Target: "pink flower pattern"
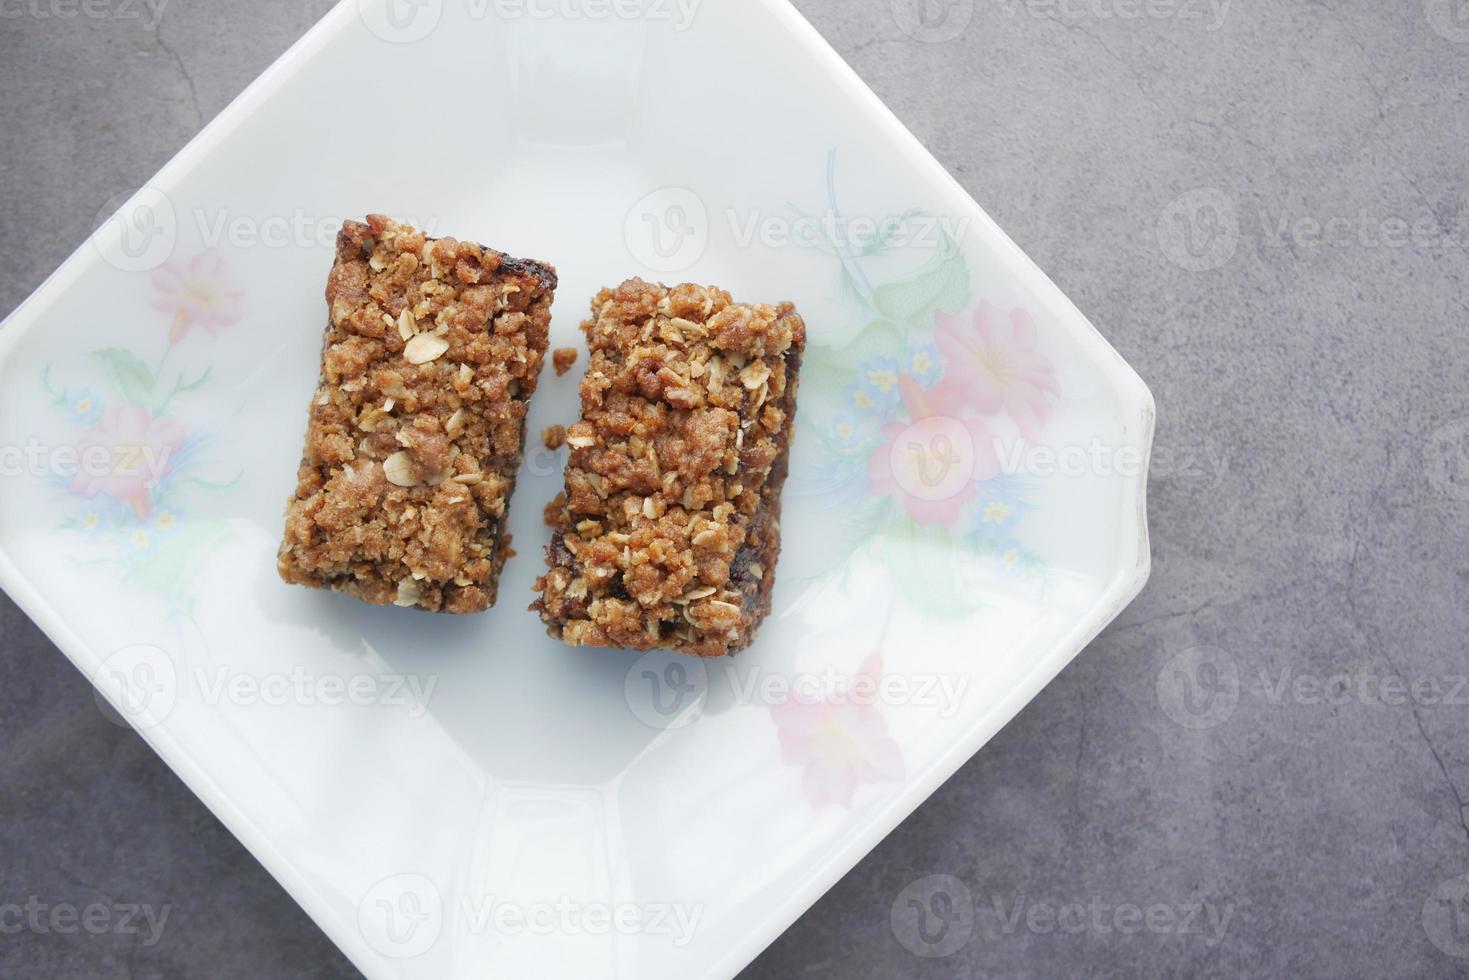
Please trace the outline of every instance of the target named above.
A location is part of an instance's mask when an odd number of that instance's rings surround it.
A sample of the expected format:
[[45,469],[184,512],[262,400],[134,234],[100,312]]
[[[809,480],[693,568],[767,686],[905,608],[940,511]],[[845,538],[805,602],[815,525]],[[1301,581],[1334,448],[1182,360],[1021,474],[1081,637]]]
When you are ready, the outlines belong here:
[[957,523],[966,505],[976,496],[976,481],[993,478],[1000,470],[993,432],[983,419],[962,416],[964,389],[949,380],[925,391],[909,374],[899,379],[899,387],[910,422],[892,421],[882,427],[883,440],[868,459],[869,477],[874,491],[897,498],[914,522],[948,527]]
[[969,405],[984,416],[1004,412],[1015,422],[1025,439],[1034,439],[1049,418],[1060,389],[1052,364],[1038,349],[1037,331],[1028,312],[1017,307],[1006,316],[984,303],[975,313],[970,327],[959,319],[939,311],[936,315],[935,341]]
[[158,294],[153,303],[154,308],[172,316],[168,342],[179,343],[197,326],[213,335],[237,322],[245,315],[244,291],[236,287],[226,262],[217,252],[207,250],[197,254],[186,263],[168,262],[153,271],[152,282]]
[[[103,494],[128,505],[139,520],[146,520],[152,512],[152,487],[172,470],[174,454],[184,442],[185,430],[176,422],[166,418],[155,418],[144,406],[125,404],[108,409],[93,428],[80,437],[76,450],[83,465],[69,487],[70,492],[92,497]],[[110,461],[110,472],[101,473],[88,461],[104,458]]]
[[[851,696],[802,701],[792,697],[771,707],[784,763],[802,768],[802,786],[807,799],[814,805],[838,804],[849,807],[858,787],[866,783],[902,780],[907,774],[899,745],[887,734],[886,723],[878,707],[870,703],[856,703]],[[882,672],[882,658],[875,653],[863,663],[857,676],[866,680],[875,691]]]

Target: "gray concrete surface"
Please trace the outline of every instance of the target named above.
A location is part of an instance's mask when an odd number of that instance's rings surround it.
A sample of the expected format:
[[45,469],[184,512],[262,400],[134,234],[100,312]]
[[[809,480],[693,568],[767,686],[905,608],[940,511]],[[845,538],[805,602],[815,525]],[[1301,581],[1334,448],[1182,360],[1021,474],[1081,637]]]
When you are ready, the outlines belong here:
[[[1469,725],[1469,349],[1466,342],[1469,217],[1469,12],[1460,0],[1209,3],[1175,0],[929,0],[922,20],[915,0],[799,0],[798,6],[1002,226],[1049,272],[1154,387],[1161,421],[1150,505],[1156,570],[1145,595],[1023,714],[751,966],[746,977],[1167,976],[1453,976],[1469,971]],[[169,906],[161,937],[30,928],[0,933],[0,976],[350,976],[350,964],[136,736],[103,720],[86,682],[7,599],[0,603],[0,901]],[[16,306],[86,236],[103,201],[141,183],[328,7],[324,1],[171,2],[153,31],[144,5],[100,0],[101,16],[58,17],[66,0],[6,0],[0,7],[0,309]],[[927,940],[890,924],[890,910],[914,897],[931,920]]]

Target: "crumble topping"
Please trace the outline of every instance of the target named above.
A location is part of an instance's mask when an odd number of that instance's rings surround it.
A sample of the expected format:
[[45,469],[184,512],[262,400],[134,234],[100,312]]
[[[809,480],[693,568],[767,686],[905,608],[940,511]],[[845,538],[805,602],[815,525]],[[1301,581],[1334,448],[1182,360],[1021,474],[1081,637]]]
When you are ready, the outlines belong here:
[[557,376],[564,376],[578,360],[578,349],[567,347],[562,347],[555,350],[552,357],[554,370]]
[[685,283],[670,289],[635,279],[598,293],[584,327],[592,356],[581,387],[582,419],[566,430],[571,453],[563,493],[546,510],[554,534],[547,552],[549,571],[536,582],[540,598],[534,605],[553,634],[571,644],[648,649],[661,646],[711,658],[745,648],[769,607],[779,543],[779,500],[793,424],[797,374],[805,339],[803,322],[792,305],[735,305],[727,291]]
[[414,229],[373,214],[365,224],[348,220],[341,230],[326,292],[330,318],[296,491],[289,506],[278,571],[287,582],[347,591],[369,602],[459,613],[482,612],[495,601],[500,568],[511,549],[503,521],[522,455],[527,400],[535,390],[548,341],[550,305],[557,279],[553,268],[451,238],[430,239]]

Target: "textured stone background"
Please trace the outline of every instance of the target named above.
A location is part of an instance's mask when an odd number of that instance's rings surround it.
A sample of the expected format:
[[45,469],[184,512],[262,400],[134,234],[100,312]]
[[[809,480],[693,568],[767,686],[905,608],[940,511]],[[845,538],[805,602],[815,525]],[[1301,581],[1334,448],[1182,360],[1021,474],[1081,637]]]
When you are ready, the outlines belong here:
[[[1469,690],[1469,400],[1465,242],[1469,240],[1469,11],[1460,0],[1209,3],[1197,0],[798,0],[798,6],[1002,226],[1046,269],[1153,386],[1161,417],[1151,503],[1155,572],[1145,595],[1012,724],[753,965],[747,977],[1166,976],[1187,975],[1452,976],[1469,970],[1469,809]],[[0,602],[0,901],[170,903],[161,942],[119,935],[0,934],[0,976],[352,976],[350,964],[136,736],[103,720],[86,682],[10,602]],[[155,31],[143,6],[102,0],[103,17],[63,17],[67,0],[0,2],[0,309],[11,310],[88,234],[104,201],[141,184],[325,10],[324,1],[170,2]],[[930,913],[930,942],[890,923],[890,910],[914,897]]]

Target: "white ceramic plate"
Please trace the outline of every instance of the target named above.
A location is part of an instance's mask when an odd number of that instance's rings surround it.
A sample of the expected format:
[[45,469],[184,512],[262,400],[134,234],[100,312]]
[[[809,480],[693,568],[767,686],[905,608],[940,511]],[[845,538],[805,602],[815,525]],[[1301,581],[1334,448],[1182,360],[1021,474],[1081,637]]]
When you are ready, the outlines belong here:
[[[70,259],[0,330],[0,582],[367,975],[381,977],[517,976],[683,978],[733,976],[1007,722],[1137,594],[1149,570],[1143,493],[1154,406],[1141,380],[782,0],[348,1],[273,66]],[[280,584],[273,561],[315,377],[334,227],[373,210],[558,265],[553,342],[573,345],[590,295],[629,276],[719,283],[744,300],[796,300],[810,330],[775,609],[756,646],[730,663],[560,647],[526,608],[541,561],[541,507],[558,489],[561,458],[533,450],[513,505],[514,558],[493,612],[465,620],[373,607]],[[533,405],[531,429],[575,418],[577,373],[546,380]]]

